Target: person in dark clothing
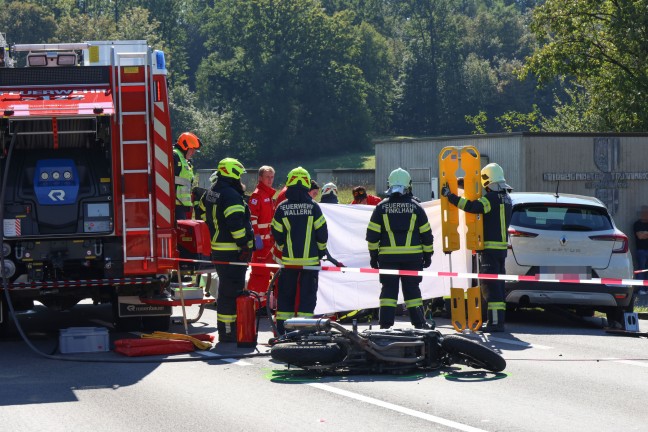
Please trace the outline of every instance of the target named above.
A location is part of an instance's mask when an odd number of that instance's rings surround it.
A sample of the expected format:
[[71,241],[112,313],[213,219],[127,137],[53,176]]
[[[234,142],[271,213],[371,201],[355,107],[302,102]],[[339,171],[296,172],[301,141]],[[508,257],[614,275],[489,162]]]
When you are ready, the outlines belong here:
[[333,183],[327,183],[322,187],[320,202],[322,203],[339,204],[338,197],[338,193],[337,186]]
[[[426,213],[421,206],[407,191],[411,183],[411,177],[407,171],[398,168],[389,175],[389,197],[378,204],[372,213],[366,234],[370,256],[370,264],[372,268],[421,271],[431,265],[433,250],[433,237]],[[433,328],[425,320],[422,297],[419,285],[423,277],[380,274],[380,280],[382,287],[380,298],[379,323],[381,328],[389,328],[394,325],[400,283],[402,283],[403,295],[412,325],[416,328]]]
[[[244,197],[244,189],[240,179],[242,174],[246,172],[244,167],[238,160],[231,158],[225,158],[219,162],[216,181],[205,195],[204,199],[207,223],[209,227],[211,238],[212,260],[222,262],[240,262],[249,263],[254,249],[254,234],[251,223],[251,214]],[[217,300],[217,327],[219,342],[236,342],[236,297],[245,287],[246,266],[226,264],[216,264],[216,269],[219,279],[219,290]]]
[[[637,270],[648,270],[648,206],[641,206],[640,217],[633,225],[633,230],[635,237],[635,246],[637,265]],[[636,275],[636,279],[644,280],[648,279],[648,272],[641,272]],[[640,292],[645,292],[645,286]]]
[[[443,186],[441,193],[450,203],[467,212],[477,214],[483,214],[484,250],[480,251],[480,273],[489,274],[505,274],[505,260],[507,255],[508,241],[508,228],[510,224],[512,211],[512,203],[509,193],[512,189],[506,182],[502,168],[496,163],[487,164],[481,171],[482,185],[487,193],[478,200],[471,201],[456,195],[451,192],[447,183]],[[503,280],[491,279],[481,280],[482,293],[487,303],[487,323],[484,330],[488,332],[498,332],[505,331],[505,284]]]
[[[286,200],[278,205],[272,221],[272,233],[277,247],[282,253],[281,262],[286,266],[320,266],[320,261],[327,253],[328,232],[324,216],[318,204],[314,201],[309,193],[311,182],[309,172],[300,166],[290,171],[287,180]],[[277,331],[280,336],[285,333],[284,321],[295,315],[295,309],[299,317],[312,317],[316,306],[318,285],[318,270],[284,267],[279,277],[278,299],[276,317]],[[297,290],[299,285],[299,304],[296,306]]]
[[319,185],[316,181],[311,179],[311,184],[309,190],[309,194],[314,201],[315,201],[320,191],[320,189]]

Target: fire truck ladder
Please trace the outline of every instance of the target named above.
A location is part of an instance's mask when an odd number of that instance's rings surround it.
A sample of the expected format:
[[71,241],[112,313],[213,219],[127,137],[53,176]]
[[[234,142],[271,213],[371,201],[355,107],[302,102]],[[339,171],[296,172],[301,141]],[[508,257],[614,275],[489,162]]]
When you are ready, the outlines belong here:
[[[149,96],[149,80],[151,72],[150,57],[150,49],[145,52],[113,52],[113,82],[117,83],[119,136],[120,160],[120,172],[122,180],[122,227],[124,235],[123,248],[124,265],[129,261],[142,261],[142,268],[148,268],[147,261],[154,261],[154,239],[151,183],[152,163],[150,120],[151,102]],[[133,226],[132,222],[128,225],[127,215],[130,209],[137,208],[141,209],[144,205],[148,212],[148,225]],[[124,82],[122,68],[127,68],[135,63],[144,66],[143,81],[131,82]],[[142,178],[141,174],[146,174],[148,187],[146,193],[129,193],[127,198],[126,185],[130,182],[141,182]],[[129,117],[129,121],[142,122],[145,126],[146,134],[144,139],[140,136],[136,136],[124,125],[125,117]],[[136,94],[141,95],[142,100],[135,102],[131,99],[129,104],[124,105],[123,94],[126,87],[143,87],[142,91],[137,91]],[[136,167],[132,167],[134,158],[129,159],[129,168],[125,168],[125,159],[132,150],[141,154],[141,146],[145,146],[146,159],[141,161]],[[144,110],[129,110],[129,105],[144,106]],[[144,247],[141,240],[142,236],[148,236],[148,248]],[[136,251],[133,255],[129,255],[129,251]],[[133,190],[143,190],[139,187]]]

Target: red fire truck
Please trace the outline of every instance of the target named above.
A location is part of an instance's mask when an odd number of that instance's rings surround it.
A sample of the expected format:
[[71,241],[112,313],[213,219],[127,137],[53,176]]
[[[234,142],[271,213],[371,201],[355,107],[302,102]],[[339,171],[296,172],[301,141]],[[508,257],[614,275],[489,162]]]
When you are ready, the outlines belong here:
[[[31,309],[35,300],[50,308],[65,310],[85,299],[92,299],[96,304],[111,302],[114,308],[115,323],[121,327],[168,328],[171,306],[144,303],[141,299],[153,296],[169,283],[169,274],[177,266],[174,203],[174,178],[165,53],[150,48],[144,40],[132,41],[93,41],[84,43],[15,45],[2,51],[3,65],[0,69],[0,193],[3,228],[2,259],[2,291],[8,291],[15,310]],[[8,67],[8,53],[18,62],[26,62],[26,67]],[[7,322],[7,302],[2,292],[2,320]]]

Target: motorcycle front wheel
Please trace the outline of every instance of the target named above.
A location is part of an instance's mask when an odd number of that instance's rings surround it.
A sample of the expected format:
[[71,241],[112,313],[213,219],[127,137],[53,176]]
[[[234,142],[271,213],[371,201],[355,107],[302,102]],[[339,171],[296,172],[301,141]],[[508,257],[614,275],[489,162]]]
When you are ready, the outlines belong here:
[[474,368],[478,369],[482,368],[494,372],[499,372],[505,369],[506,365],[506,360],[497,353],[486,347],[474,341],[455,335],[446,335],[441,342],[442,349],[451,355],[459,358],[468,365]]
[[297,366],[312,366],[317,364],[326,365],[341,362],[346,356],[345,350],[339,345],[335,343],[330,343],[323,345],[286,343],[274,345],[271,349],[271,357],[275,360]]

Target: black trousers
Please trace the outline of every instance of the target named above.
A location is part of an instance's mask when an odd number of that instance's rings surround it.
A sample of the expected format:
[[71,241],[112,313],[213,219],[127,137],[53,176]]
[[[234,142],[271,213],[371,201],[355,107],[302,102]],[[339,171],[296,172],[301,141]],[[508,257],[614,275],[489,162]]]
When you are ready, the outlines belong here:
[[[217,313],[218,311],[217,324],[218,332],[220,336],[232,334],[236,335],[236,299],[240,291],[244,290],[247,267],[236,265],[217,264],[215,265],[219,280],[219,287],[217,301]],[[212,260],[234,262],[239,261],[238,257],[239,253],[235,251],[229,252],[222,252],[212,252]]]
[[[500,280],[482,279],[480,282],[482,292],[487,303],[487,318],[490,323],[504,324],[505,318],[505,280]],[[480,273],[495,274],[506,274],[505,263],[507,254],[507,250],[492,250],[486,249],[480,253]]]
[[[395,319],[395,315],[399,290],[399,285],[402,284],[403,296],[407,307],[410,313],[410,321],[416,327],[422,325],[424,319],[421,308],[422,304],[421,293],[419,285],[422,280],[422,276],[406,276],[381,274],[379,278],[382,285],[380,297],[380,303],[379,322],[381,327],[387,328],[393,326]],[[418,259],[394,262],[386,261],[379,258],[379,269],[414,270],[419,271],[423,269],[422,260]]]
[[[295,310],[297,307],[297,316],[312,317],[316,306],[318,286],[318,281],[319,271],[315,270],[308,270],[283,268],[279,277],[278,288],[277,311],[276,319],[277,325],[277,330],[279,334],[285,334],[284,321],[294,316]],[[299,285],[299,299],[297,299],[297,289]]]

